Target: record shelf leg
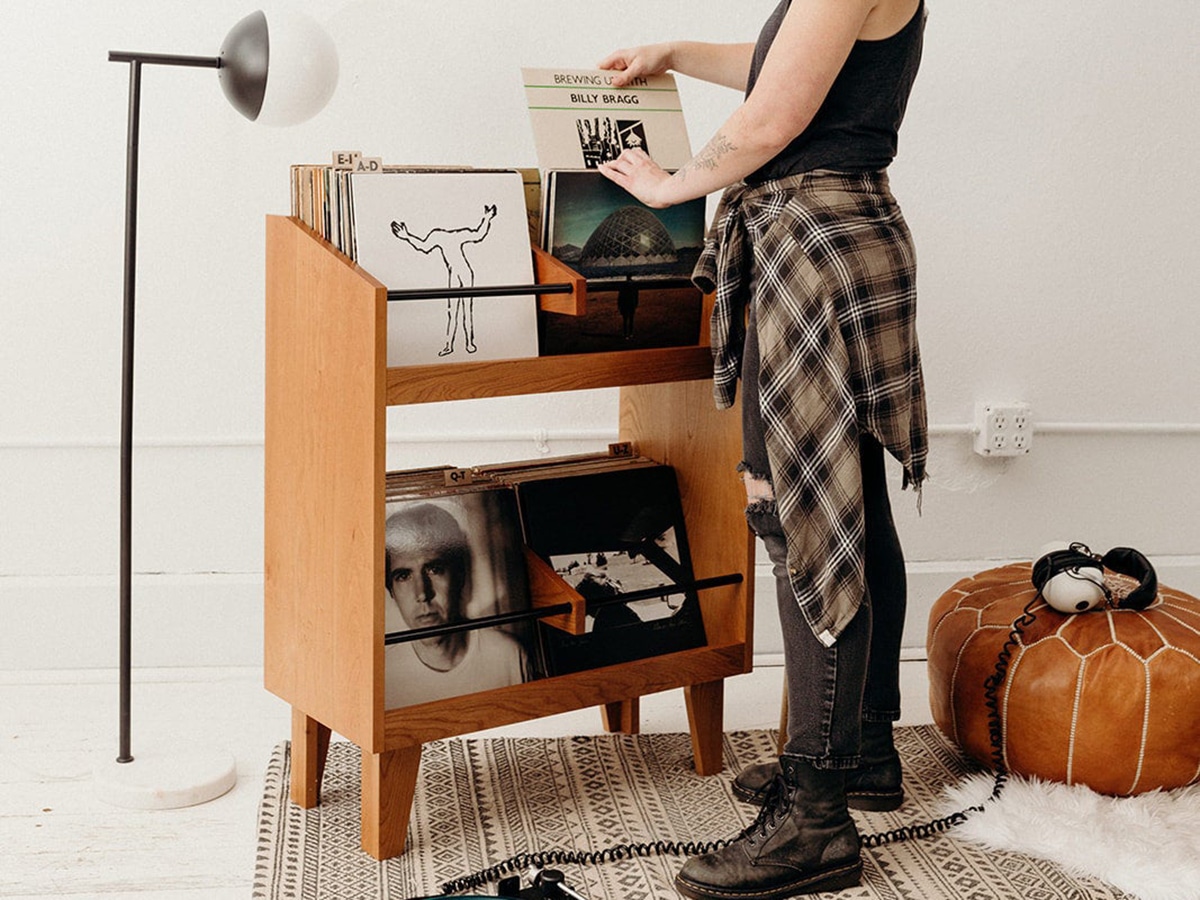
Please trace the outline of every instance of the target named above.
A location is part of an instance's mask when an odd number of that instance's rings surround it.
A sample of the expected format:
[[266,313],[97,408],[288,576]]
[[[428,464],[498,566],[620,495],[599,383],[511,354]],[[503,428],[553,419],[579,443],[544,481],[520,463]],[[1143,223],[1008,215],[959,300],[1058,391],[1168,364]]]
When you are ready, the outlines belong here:
[[320,801],[320,789],[331,737],[330,729],[293,706],[292,716],[290,797],[300,808],[309,809],[316,807]]
[[609,703],[601,707],[603,726],[608,733],[638,734],[640,729],[639,713],[640,707],[640,698],[635,697],[626,700]]
[[691,734],[696,772],[701,775],[713,775],[719,773],[723,767],[723,678],[714,681],[690,685],[684,688],[686,704]]
[[415,794],[422,748],[420,744],[380,753],[363,751],[361,789],[361,844],[364,851],[376,859],[382,860],[400,855],[404,852],[411,809]]

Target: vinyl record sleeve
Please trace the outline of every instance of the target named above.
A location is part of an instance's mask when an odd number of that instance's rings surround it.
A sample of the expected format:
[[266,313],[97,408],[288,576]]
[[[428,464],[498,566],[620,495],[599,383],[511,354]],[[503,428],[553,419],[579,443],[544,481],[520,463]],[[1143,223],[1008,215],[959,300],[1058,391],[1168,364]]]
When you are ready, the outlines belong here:
[[586,69],[521,68],[540,169],[594,169],[632,146],[644,150],[663,168],[678,168],[693,157],[674,75],[664,74],[639,78],[627,87],[614,88],[610,71]]
[[[535,282],[530,246],[524,182],[520,171],[394,171],[351,175],[354,240],[358,264],[392,290],[527,285]],[[534,295],[475,298],[403,300],[388,302],[388,366],[532,357],[537,355],[537,305]]]
[[595,599],[661,587],[663,593],[650,599],[606,604],[589,609],[587,633],[575,636],[539,623],[548,674],[554,675],[599,667],[705,645],[705,635],[698,599],[691,585],[694,580],[675,471],[667,465],[614,467],[605,471],[520,482],[516,487],[526,543],[584,598]]
[[[395,635],[425,627],[438,626],[530,609],[531,602],[515,492],[507,485],[470,484],[458,490],[446,488],[388,498],[385,503],[385,635]],[[521,683],[543,676],[543,668],[532,622],[527,621],[479,628],[454,635],[459,644],[437,646],[438,637],[385,645],[385,708],[401,707]],[[458,660],[452,665],[443,664],[448,656]]]

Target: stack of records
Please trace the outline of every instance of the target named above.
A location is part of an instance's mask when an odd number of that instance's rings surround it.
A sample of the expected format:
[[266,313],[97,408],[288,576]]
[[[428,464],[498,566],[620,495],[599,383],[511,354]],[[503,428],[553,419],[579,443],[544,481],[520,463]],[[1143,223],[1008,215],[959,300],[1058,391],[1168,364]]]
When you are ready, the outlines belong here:
[[[616,445],[618,451],[457,469],[447,466],[388,474],[386,501],[386,705],[392,708],[704,646],[705,634],[696,591],[675,470]],[[530,609],[525,554],[526,546],[548,563],[565,583],[588,601],[585,634],[574,635],[534,619],[405,640],[404,632]]]

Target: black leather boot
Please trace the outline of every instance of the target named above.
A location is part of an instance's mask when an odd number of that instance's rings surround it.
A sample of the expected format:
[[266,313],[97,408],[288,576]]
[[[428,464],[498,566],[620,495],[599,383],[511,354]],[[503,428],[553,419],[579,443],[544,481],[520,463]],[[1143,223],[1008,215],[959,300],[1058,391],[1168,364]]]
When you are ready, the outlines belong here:
[[[862,728],[862,765],[846,773],[846,787],[847,801],[850,808],[868,811],[890,811],[900,808],[904,799],[900,758],[894,747],[891,722],[864,722]],[[780,770],[777,761],[748,766],[737,775],[733,783],[733,794],[743,801],[756,804],[764,802],[764,794]]]
[[682,895],[699,900],[778,900],[800,894],[839,890],[860,884],[861,862],[858,832],[847,808],[844,771],[818,769],[796,756],[783,755],[780,763],[781,775],[765,794],[767,798],[755,822],[720,851],[688,859],[675,878],[675,887]]

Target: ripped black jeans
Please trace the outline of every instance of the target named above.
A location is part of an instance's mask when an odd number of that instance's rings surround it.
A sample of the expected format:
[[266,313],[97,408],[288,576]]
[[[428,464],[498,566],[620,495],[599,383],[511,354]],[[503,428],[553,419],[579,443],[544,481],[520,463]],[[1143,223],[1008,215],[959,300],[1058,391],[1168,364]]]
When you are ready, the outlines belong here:
[[899,658],[906,608],[906,576],[902,550],[894,524],[886,483],[883,447],[865,432],[860,438],[865,524],[865,599],[854,618],[832,647],[826,647],[812,632],[797,603],[788,578],[785,538],[775,504],[758,398],[757,376],[759,359],[752,302],[742,365],[743,466],[748,498],[746,516],[752,530],[762,539],[773,565],[785,659],[785,676],[788,694],[788,733],[784,752],[800,756],[820,768],[853,768],[860,763],[861,723],[865,720],[880,722],[895,721],[900,715]]

